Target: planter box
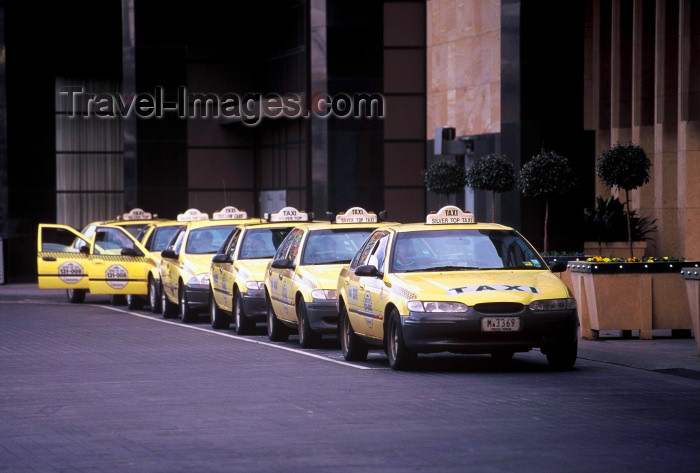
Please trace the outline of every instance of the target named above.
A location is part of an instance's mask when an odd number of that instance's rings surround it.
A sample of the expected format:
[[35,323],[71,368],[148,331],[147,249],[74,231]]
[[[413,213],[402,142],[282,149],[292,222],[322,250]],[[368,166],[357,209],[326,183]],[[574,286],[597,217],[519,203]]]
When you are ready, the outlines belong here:
[[682,268],[697,266],[699,262],[647,263],[602,263],[572,262],[567,266],[571,272],[573,292],[577,302],[582,338],[597,339],[599,330],[640,330],[640,339],[652,339],[652,329],[691,330],[691,319],[688,307],[685,284],[680,272]]
[[687,268],[681,272],[685,282],[686,289],[693,329],[695,337],[697,353],[700,354],[700,268]]
[[[596,256],[625,258],[629,257],[629,244],[627,241],[607,242],[587,241],[589,242],[584,242],[584,254]],[[647,241],[633,241],[633,255],[641,259],[644,256],[647,249]]]

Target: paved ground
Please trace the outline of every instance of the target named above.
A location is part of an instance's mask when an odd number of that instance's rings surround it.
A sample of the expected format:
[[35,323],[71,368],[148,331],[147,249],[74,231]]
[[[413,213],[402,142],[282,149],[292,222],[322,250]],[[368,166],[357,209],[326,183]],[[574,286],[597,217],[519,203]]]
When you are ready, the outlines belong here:
[[89,296],[85,304],[67,304],[61,291],[37,291],[34,285],[0,286],[0,471],[14,472],[352,472],[458,472],[543,471],[620,472],[700,472],[700,389],[698,360],[693,339],[582,341],[576,371],[551,373],[541,353],[518,354],[512,364],[503,367],[488,357],[425,357],[416,373],[395,373],[388,369],[385,356],[375,353],[366,364],[344,364],[332,343],[320,350],[297,350],[295,343],[268,344],[263,334],[240,338],[230,331],[212,333],[206,324],[187,325],[104,305],[106,297]]

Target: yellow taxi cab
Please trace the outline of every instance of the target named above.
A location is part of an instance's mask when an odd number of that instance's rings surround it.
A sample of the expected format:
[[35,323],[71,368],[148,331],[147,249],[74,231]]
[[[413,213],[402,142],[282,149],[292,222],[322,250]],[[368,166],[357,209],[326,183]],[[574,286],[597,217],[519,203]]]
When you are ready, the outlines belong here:
[[[96,224],[90,237],[66,225],[50,224],[40,224],[38,228],[37,243],[37,257],[38,285],[40,289],[66,289],[69,301],[75,303],[83,302],[87,293],[117,295],[123,297],[128,294],[147,295],[147,281],[148,267],[155,264],[142,244],[122,227],[110,224]],[[76,241],[84,242],[79,248],[75,248]]]
[[[145,227],[139,230],[136,236],[147,251],[149,256],[148,269],[148,293],[145,297],[131,294],[127,295],[127,305],[129,309],[141,309],[147,302],[152,313],[159,313],[161,309],[160,280],[159,268],[161,259],[161,253],[171,241],[176,233],[183,227],[183,223],[172,220],[154,220]],[[128,225],[123,227],[129,231]]]
[[332,223],[311,223],[300,225],[291,230],[276,252],[265,273],[264,283],[267,303],[268,335],[271,341],[282,341],[288,338],[290,329],[298,329],[300,346],[307,348],[317,345],[324,333],[336,333],[338,316],[336,309],[337,295],[336,286],[338,275],[342,267],[348,264],[369,235],[379,226],[378,216],[359,207],[353,207],[346,212],[338,214]]
[[212,327],[224,329],[229,327],[233,315],[237,334],[247,334],[255,328],[255,323],[265,321],[267,313],[264,286],[264,276],[267,265],[288,233],[299,223],[309,221],[309,215],[292,207],[285,207],[278,212],[265,216],[268,223],[243,225],[239,226],[223,245],[219,253],[213,257],[210,272],[211,293],[210,298],[210,313]]
[[212,259],[228,236],[240,225],[248,223],[260,223],[261,219],[249,219],[246,212],[229,205],[219,212],[215,212],[211,221],[207,214],[192,208],[177,216],[177,221],[185,224],[173,237],[168,247],[161,252],[160,277],[161,310],[164,318],[177,316],[179,307],[179,314],[184,323],[191,323],[197,320],[200,311],[209,307],[209,296],[210,292],[209,271]]
[[370,345],[383,347],[388,356],[391,369],[411,369],[419,353],[448,351],[456,353],[487,353],[498,359],[510,359],[514,353],[539,348],[553,369],[569,369],[575,364],[578,340],[578,320],[575,300],[566,286],[554,273],[566,269],[561,263],[548,267],[534,248],[514,229],[497,224],[475,222],[473,215],[454,206],[447,206],[428,216],[425,223],[380,227],[369,238],[348,267],[342,270],[337,282],[340,347],[346,360],[365,360]]

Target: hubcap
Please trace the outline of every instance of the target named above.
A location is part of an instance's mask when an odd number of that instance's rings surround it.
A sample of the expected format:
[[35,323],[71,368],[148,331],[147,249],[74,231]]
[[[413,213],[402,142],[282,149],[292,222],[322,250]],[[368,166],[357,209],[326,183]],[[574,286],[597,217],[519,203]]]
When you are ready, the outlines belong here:
[[394,322],[392,325],[390,341],[390,351],[393,359],[396,359],[397,350],[398,338],[398,331],[396,326]]
[[241,317],[241,315],[240,298],[237,297],[236,299],[235,310],[235,314],[236,326],[240,331],[242,315]]
[[210,301],[210,313],[212,325],[216,325],[216,303],[212,294]]
[[149,300],[151,304],[152,307],[155,307],[156,301],[156,295],[155,284],[152,279],[149,288]]
[[342,333],[343,351],[347,351],[349,344],[349,322],[346,317],[341,318],[342,328]]

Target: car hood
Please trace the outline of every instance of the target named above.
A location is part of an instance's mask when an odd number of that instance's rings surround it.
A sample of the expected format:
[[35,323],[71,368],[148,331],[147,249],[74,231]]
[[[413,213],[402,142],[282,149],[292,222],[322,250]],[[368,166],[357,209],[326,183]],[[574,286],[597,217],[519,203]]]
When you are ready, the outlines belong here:
[[270,259],[248,259],[244,260],[237,260],[234,266],[238,269],[240,277],[248,281],[263,281],[265,276],[265,272],[270,261]]
[[209,254],[195,255],[187,254],[183,259],[185,264],[185,268],[194,275],[199,274],[205,273],[209,273],[210,265],[214,254]]
[[547,270],[482,270],[478,271],[459,271],[408,273],[394,273],[407,291],[413,293],[414,298],[422,300],[456,300],[469,304],[488,302],[517,302],[528,305],[532,300],[570,297],[568,290],[558,277]]
[[300,267],[297,273],[301,280],[315,288],[324,289],[336,289],[340,272],[347,264],[326,264],[322,265],[308,265]]

